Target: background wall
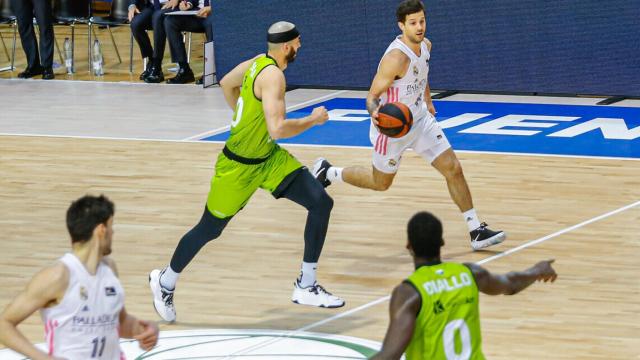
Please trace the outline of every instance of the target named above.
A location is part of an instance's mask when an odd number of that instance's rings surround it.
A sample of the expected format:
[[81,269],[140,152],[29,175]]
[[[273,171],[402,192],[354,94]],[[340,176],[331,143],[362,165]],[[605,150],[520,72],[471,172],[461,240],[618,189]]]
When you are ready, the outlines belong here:
[[[521,0],[451,1],[425,1],[427,8],[427,35],[434,43],[432,56],[430,81],[432,89],[511,92],[620,95],[640,96],[640,1],[613,0],[606,2],[594,0]],[[266,30],[271,23],[284,19],[296,23],[302,34],[302,47],[297,60],[287,71],[288,84],[301,86],[368,88],[381,55],[399,31],[395,19],[395,8],[399,1],[381,0],[213,0],[217,70],[222,76],[239,62],[266,49]]]

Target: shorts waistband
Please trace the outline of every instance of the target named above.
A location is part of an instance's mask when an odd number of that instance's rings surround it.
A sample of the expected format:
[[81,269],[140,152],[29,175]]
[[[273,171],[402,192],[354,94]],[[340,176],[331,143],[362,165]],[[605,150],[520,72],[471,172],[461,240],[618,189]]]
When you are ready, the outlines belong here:
[[243,157],[234,153],[225,145],[225,146],[222,151],[225,156],[231,160],[247,165],[257,165],[262,163],[269,159],[271,155],[271,154],[263,158],[249,158]]

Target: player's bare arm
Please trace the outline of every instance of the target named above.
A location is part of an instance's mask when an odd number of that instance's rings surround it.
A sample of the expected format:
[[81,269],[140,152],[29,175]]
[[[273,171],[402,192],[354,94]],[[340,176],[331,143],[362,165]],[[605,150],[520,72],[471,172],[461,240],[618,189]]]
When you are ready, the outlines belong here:
[[[429,82],[427,81],[426,87],[424,95],[424,100],[427,106],[428,111],[433,115],[435,116],[436,112],[431,95],[431,92]],[[424,41],[429,51],[429,53],[431,53],[432,45],[431,41],[427,38],[425,37],[423,41]]]
[[150,350],[156,345],[158,338],[159,330],[155,322],[138,319],[127,312],[124,306],[119,315],[119,322],[120,326],[119,329],[121,338],[132,338],[138,340],[140,348],[144,350]]
[[37,273],[31,280],[26,287],[6,308],[0,316],[0,342],[9,348],[26,356],[34,360],[45,359],[55,359],[35,347],[17,328],[19,324],[30,316],[39,309],[55,305],[62,299],[67,288],[69,280],[69,273],[67,268],[61,262],[46,268]]
[[395,359],[400,359],[411,340],[415,325],[416,318],[421,306],[421,299],[419,293],[410,285],[406,283],[402,283],[395,288],[392,294],[390,302],[390,322],[383,344],[381,351],[372,358],[380,360]]
[[261,54],[253,58],[245,61],[239,64],[222,78],[220,82],[220,85],[223,91],[224,96],[227,103],[232,110],[234,111],[240,94],[240,89],[243,82],[244,75],[258,57],[265,55]]
[[484,293],[490,295],[513,295],[518,293],[537,281],[553,282],[557,279],[557,274],[551,265],[555,260],[546,260],[538,263],[526,270],[522,271],[514,271],[504,274],[493,274],[479,265],[468,263],[464,263],[472,272],[479,290]]
[[286,120],[285,93],[286,84],[283,72],[275,66],[269,66],[260,73],[254,83],[256,96],[262,99],[263,107],[267,124],[267,128],[272,139],[279,139],[292,137],[301,133],[314,125],[323,124],[328,120],[327,110],[323,107],[314,108],[312,112],[309,116],[300,119],[290,120]]
[[400,50],[394,49],[384,56],[380,64],[378,71],[375,76],[366,99],[366,106],[367,110],[372,117],[373,121],[377,124],[378,110],[380,106],[380,96],[388,90],[396,79],[403,77],[411,60],[404,54]]
[[[127,312],[125,307],[123,307],[119,315],[119,333],[121,338],[132,338],[138,340],[140,347],[145,350],[149,350],[156,345],[158,338],[159,330],[155,322],[141,320],[132,315]],[[115,262],[109,256],[102,259],[112,270],[117,278],[119,277],[117,268]]]

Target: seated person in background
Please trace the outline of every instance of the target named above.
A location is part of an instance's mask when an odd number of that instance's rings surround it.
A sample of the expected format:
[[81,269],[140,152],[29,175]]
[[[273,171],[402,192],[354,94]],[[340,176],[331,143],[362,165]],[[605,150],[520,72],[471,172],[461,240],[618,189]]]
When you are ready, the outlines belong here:
[[[143,80],[148,83],[158,83],[164,81],[162,69],[162,61],[165,49],[166,37],[164,26],[165,14],[177,10],[179,0],[129,0],[129,19],[133,35],[140,48],[142,58],[147,58],[147,66],[140,76],[140,80]],[[154,43],[153,48],[146,30],[153,30]]]
[[212,41],[212,23],[211,8],[209,0],[200,0],[194,3],[186,1],[182,1],[179,6],[181,10],[199,10],[197,15],[193,16],[171,16],[167,17],[164,23],[171,53],[172,61],[178,64],[179,69],[175,77],[167,80],[168,84],[183,84],[195,81],[194,75],[187,61],[187,56],[182,34],[183,31],[202,33],[206,34],[207,41]]

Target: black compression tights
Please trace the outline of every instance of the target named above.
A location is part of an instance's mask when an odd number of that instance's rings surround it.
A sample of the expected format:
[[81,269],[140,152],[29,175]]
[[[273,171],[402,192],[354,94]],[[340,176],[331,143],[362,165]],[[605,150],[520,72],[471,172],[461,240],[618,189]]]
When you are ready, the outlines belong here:
[[320,256],[327,232],[330,215],[333,205],[333,200],[328,194],[320,183],[307,171],[303,169],[296,177],[283,193],[282,196],[306,208],[308,212],[304,235],[305,245],[303,262],[316,263]]
[[[307,170],[299,172],[282,194],[282,197],[289,199],[309,210],[304,234],[305,244],[303,261],[313,263],[317,262],[321,253],[327,231],[330,215],[334,202],[321,185]],[[170,263],[171,269],[178,273],[182,272],[200,250],[210,241],[219,237],[231,218],[221,219],[215,217],[206,208],[198,224],[182,237],[173,255]]]

